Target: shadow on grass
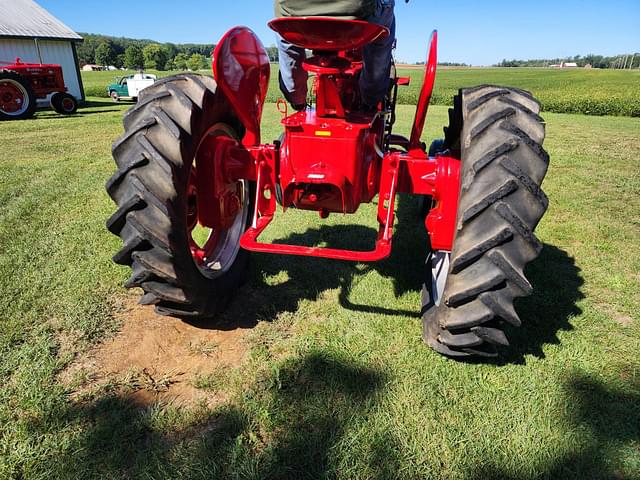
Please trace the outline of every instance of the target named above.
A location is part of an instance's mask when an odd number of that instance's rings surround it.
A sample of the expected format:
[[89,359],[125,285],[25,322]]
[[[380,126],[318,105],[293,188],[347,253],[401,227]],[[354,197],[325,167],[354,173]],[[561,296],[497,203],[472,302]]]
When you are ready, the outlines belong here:
[[[404,310],[383,306],[356,304],[350,300],[354,282],[373,270],[383,277],[392,279],[394,289],[388,305],[393,305],[395,298],[412,291],[417,292],[421,289],[426,273],[424,262],[428,249],[428,240],[424,227],[419,219],[417,202],[411,196],[401,196],[398,205],[398,222],[394,233],[393,250],[390,257],[380,262],[361,264],[306,257],[298,257],[275,255],[255,255],[251,282],[243,288],[215,328],[251,327],[259,321],[270,321],[283,312],[297,312],[300,300],[315,300],[328,290],[339,289],[338,297],[340,305],[347,310],[384,315],[394,315],[420,318],[420,305],[416,304],[415,310]],[[543,345],[559,343],[557,331],[572,329],[570,319],[582,313],[577,304],[584,296],[580,289],[583,283],[579,268],[567,252],[546,243],[541,255],[527,267],[526,274],[535,289],[532,296],[516,300],[516,308],[522,320],[521,328],[507,328],[511,346],[492,364],[523,363],[526,355],[544,358]],[[373,228],[357,225],[322,226],[274,242],[302,245],[364,250],[373,249],[377,232]],[[281,275],[286,279],[272,285],[265,279]]]
[[118,101],[120,102],[115,102],[111,100],[103,100],[105,101],[97,100],[86,100],[81,104],[80,108],[90,108],[109,107],[113,107],[119,105],[134,105],[138,102],[133,101],[123,100]]
[[[375,406],[378,393],[387,381],[387,375],[382,371],[354,363],[353,359],[321,352],[311,352],[285,362],[277,371],[257,375],[257,380],[244,391],[242,407],[224,405],[196,421],[182,431],[172,431],[172,414],[160,409],[142,409],[125,397],[111,396],[103,397],[92,403],[71,405],[61,420],[79,432],[70,443],[61,447],[62,452],[55,452],[55,461],[40,466],[50,472],[57,471],[55,478],[204,478],[307,479],[324,478],[328,472],[338,470],[332,450],[340,441],[345,430],[367,416],[367,411]],[[371,457],[373,478],[388,478],[385,473],[393,464],[393,445],[388,438],[382,438],[372,446]]]
[[108,107],[112,107],[118,104],[117,103],[117,102],[110,101],[104,100],[105,101],[97,100],[86,100],[81,104],[81,108],[87,108]]
[[514,305],[522,321],[522,326],[518,328],[509,328],[508,335],[511,345],[500,360],[512,363],[523,363],[525,355],[532,355],[539,358],[544,358],[543,346],[547,344],[559,344],[558,331],[569,331],[573,329],[570,320],[583,312],[576,304],[585,296],[580,290],[584,282],[580,274],[580,268],[575,264],[575,260],[563,250],[549,244],[545,244],[540,257],[526,267],[525,274],[534,288],[533,294],[529,297],[517,299]]
[[[96,402],[70,405],[56,422],[77,433],[30,471],[35,477],[41,468],[51,478],[109,478],[304,479],[357,477],[375,479],[417,478],[407,473],[418,467],[414,462],[423,460],[404,457],[391,432],[376,431],[374,418],[381,413],[376,410],[389,378],[384,371],[359,364],[352,359],[322,351],[312,351],[287,361],[276,370],[269,371],[244,388],[241,404],[226,404],[209,413],[203,412],[188,423],[180,419],[180,414],[156,407],[143,409],[126,398],[114,396],[101,397]],[[511,462],[512,469],[500,466],[489,453],[469,460],[476,465],[465,473],[464,478],[479,480],[590,479],[632,479],[640,470],[637,451],[640,440],[640,382],[633,376],[634,366],[608,371],[607,380],[577,374],[569,375],[565,384],[566,420],[559,428],[568,428],[567,440],[557,449],[542,449],[548,452],[561,452],[558,456],[542,463],[533,457]],[[49,417],[31,425],[32,432],[45,434],[52,421]],[[175,424],[189,424],[176,431]],[[345,443],[346,432],[353,443]]]
[[80,108],[74,116],[83,116],[99,114],[118,112],[122,111],[118,109],[103,109],[95,111],[86,111]]
[[[308,257],[300,257],[277,255],[253,255],[251,280],[238,294],[221,319],[224,325],[230,320],[244,327],[255,325],[259,320],[269,321],[277,317],[280,313],[297,311],[301,300],[315,300],[328,290],[339,289],[339,303],[345,309],[384,315],[399,315],[419,318],[419,305],[412,311],[378,306],[355,304],[351,302],[350,296],[355,280],[374,270],[384,277],[393,279],[394,299],[410,291],[419,291],[422,287],[425,259],[427,252],[427,236],[417,216],[417,207],[410,197],[401,197],[398,206],[398,224],[395,230],[392,256],[383,261],[365,264]],[[324,225],[312,228],[301,234],[292,234],[273,243],[280,243],[366,251],[374,248],[377,231],[369,227],[358,225],[341,225],[331,226]],[[271,285],[267,278],[281,276],[287,279]],[[393,297],[388,302],[393,305]]]
[[628,373],[635,370],[637,367],[629,367],[625,374],[625,368],[612,372],[617,378],[609,384],[598,379],[577,374],[569,378],[565,386],[567,403],[571,418],[572,428],[576,435],[577,441],[571,447],[569,452],[540,466],[534,475],[520,475],[505,471],[500,466],[488,464],[479,467],[465,478],[477,480],[570,479],[625,479],[640,478],[640,381]]

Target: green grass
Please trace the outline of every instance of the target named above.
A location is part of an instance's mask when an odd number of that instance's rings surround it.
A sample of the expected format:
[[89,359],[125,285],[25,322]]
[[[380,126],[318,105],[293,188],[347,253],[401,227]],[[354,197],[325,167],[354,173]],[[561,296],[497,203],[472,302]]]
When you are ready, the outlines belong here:
[[[546,246],[540,258],[527,269],[536,293],[517,304],[525,325],[511,334],[514,349],[498,364],[456,363],[440,357],[422,344],[418,311],[425,236],[415,217],[416,205],[406,196],[399,202],[394,254],[386,261],[368,265],[254,254],[250,281],[226,314],[241,321],[261,320],[250,335],[250,359],[235,369],[194,380],[200,388],[226,391],[228,400],[213,409],[203,406],[185,409],[162,405],[141,409],[125,397],[106,392],[84,403],[74,402],[56,376],[73,358],[118,329],[112,314],[119,308],[128,271],[109,261],[120,244],[103,226],[114,209],[103,188],[114,168],[108,146],[121,131],[120,121],[126,106],[94,101],[72,118],[39,112],[34,120],[1,124],[0,199],[0,478],[30,479],[147,478],[535,479],[640,478],[640,154],[639,119],[546,114],[551,167],[544,185],[552,204],[537,233]],[[314,215],[289,210],[269,232],[270,237],[338,246],[365,247],[373,236],[375,205],[369,205],[353,216],[336,216],[323,223]],[[446,117],[445,107],[432,107],[426,138],[438,137]],[[277,137],[279,114],[268,104],[264,126],[266,139]],[[399,107],[399,130],[408,131],[412,107]]]
[[[90,96],[108,98],[107,86],[116,82],[117,78],[136,73],[137,71],[129,70],[127,71],[109,71],[81,72],[82,80],[86,96]],[[175,71],[162,71],[150,70],[145,72],[156,74],[159,78],[181,72]],[[209,71],[202,71],[199,73],[210,74],[212,73]]]
[[[593,69],[558,70],[535,68],[441,68],[438,72],[432,103],[438,105],[450,105],[454,96],[460,88],[471,87],[482,84],[491,84],[518,87],[529,91],[540,100],[544,111],[560,113],[581,113],[591,115],[614,115],[640,117],[640,71],[603,70]],[[411,77],[411,86],[400,88],[398,100],[400,104],[416,105],[420,92],[424,73],[421,68],[415,69],[399,68],[398,75]],[[113,83],[116,72],[83,72],[83,81],[87,95],[107,96],[106,88],[108,84]],[[275,102],[281,95],[278,90],[277,79],[277,66],[272,66],[272,73],[268,101]],[[161,76],[176,72],[154,72]]]

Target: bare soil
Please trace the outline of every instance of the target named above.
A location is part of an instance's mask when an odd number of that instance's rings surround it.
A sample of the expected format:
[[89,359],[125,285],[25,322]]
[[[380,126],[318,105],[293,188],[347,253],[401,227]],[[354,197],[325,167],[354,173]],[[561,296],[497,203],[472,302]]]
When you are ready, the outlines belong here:
[[153,307],[137,305],[134,298],[128,298],[121,314],[122,326],[116,335],[85,354],[76,358],[61,376],[61,380],[72,390],[72,397],[80,400],[98,391],[112,390],[127,397],[140,406],[145,406],[158,402],[175,404],[180,406],[204,403],[211,405],[225,400],[226,392],[199,389],[193,385],[197,379],[238,366],[244,361],[248,348],[245,338],[248,328],[237,327],[205,328],[193,326],[180,320],[155,314]]

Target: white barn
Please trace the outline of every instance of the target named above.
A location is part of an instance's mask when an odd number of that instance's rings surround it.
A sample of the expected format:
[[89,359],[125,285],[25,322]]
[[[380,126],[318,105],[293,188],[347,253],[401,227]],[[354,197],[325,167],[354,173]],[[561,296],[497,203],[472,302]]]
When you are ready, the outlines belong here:
[[82,37],[54,17],[32,0],[0,0],[0,62],[13,63],[18,56],[24,63],[41,63],[58,64],[62,66],[65,84],[70,94],[80,100],[84,100],[84,91],[78,63],[75,43],[83,41]]

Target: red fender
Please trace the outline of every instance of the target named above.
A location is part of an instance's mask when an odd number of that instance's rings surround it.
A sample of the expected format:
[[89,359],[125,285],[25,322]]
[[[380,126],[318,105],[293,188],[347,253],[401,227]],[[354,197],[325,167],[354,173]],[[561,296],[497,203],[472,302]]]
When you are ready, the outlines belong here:
[[246,129],[246,133],[242,143],[246,146],[260,145],[260,124],[265,100],[269,84],[270,70],[269,58],[261,42],[251,29],[244,27],[235,27],[228,31],[222,38],[214,50],[212,66],[215,80],[231,104],[235,113]]
[[437,66],[437,44],[438,34],[436,29],[431,34],[430,46],[428,56],[428,60],[425,71],[425,79],[421,91],[411,134],[409,151],[422,150],[420,140],[424,127],[427,113],[435,82]]

